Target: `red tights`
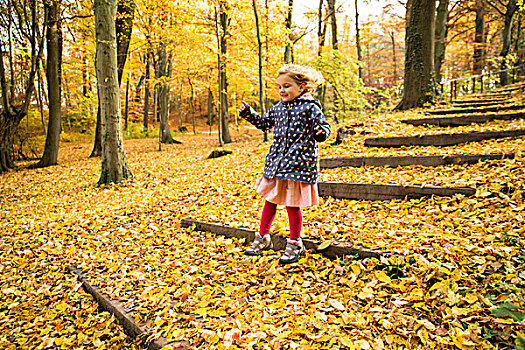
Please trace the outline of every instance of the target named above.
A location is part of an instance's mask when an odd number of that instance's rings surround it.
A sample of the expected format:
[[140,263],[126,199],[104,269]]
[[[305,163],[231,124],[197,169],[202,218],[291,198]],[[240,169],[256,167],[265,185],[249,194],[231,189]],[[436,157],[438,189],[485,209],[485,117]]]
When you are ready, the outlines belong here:
[[[299,207],[291,207],[287,206],[286,209],[287,210],[290,228],[290,240],[297,240],[300,236],[302,225],[302,214]],[[266,201],[262,213],[259,234],[262,236],[270,233],[271,226],[276,214],[277,205]]]

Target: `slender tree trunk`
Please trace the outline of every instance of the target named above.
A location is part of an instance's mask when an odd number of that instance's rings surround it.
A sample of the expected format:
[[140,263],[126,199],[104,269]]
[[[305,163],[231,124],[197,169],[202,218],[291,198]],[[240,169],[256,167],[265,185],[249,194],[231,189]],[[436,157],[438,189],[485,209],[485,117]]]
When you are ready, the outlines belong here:
[[319,0],[318,15],[318,56],[321,56],[325,43],[326,27],[325,23],[323,19],[323,0]]
[[393,84],[396,85],[397,85],[398,78],[397,67],[397,59],[396,48],[395,37],[395,33],[393,30],[390,34],[392,46],[392,51],[393,71]]
[[486,7],[485,0],[476,0],[475,7],[475,12],[476,16],[475,21],[474,53],[473,56],[473,74],[480,74],[485,66],[485,48],[486,40],[485,27],[485,23]]
[[447,25],[448,12],[449,0],[440,0],[439,5],[437,9],[435,21],[435,40],[434,61],[436,82],[440,83],[442,79],[441,68],[443,61],[444,63],[446,44],[445,46],[445,41],[448,30]]
[[144,83],[145,76],[142,74],[139,79],[136,86],[135,92],[135,96],[133,100],[135,102],[140,102],[140,101],[142,86]]
[[208,110],[208,118],[209,130],[209,134],[211,135],[213,120],[213,95],[212,91],[210,87],[208,87],[208,102],[207,106]]
[[[265,95],[264,92],[263,69],[262,44],[260,31],[258,11],[257,10],[256,1],[254,0],[252,2],[254,13],[256,25],[257,38],[258,42],[258,51],[259,85],[259,100],[261,108],[261,113],[265,115],[266,111],[264,100]],[[268,134],[265,130],[264,135],[264,142],[268,142]]]
[[228,14],[228,6],[226,0],[220,0],[220,22],[222,33],[220,43],[221,55],[220,70],[219,72],[221,84],[220,99],[220,107],[222,111],[222,116],[221,121],[222,139],[224,143],[231,143],[232,141],[229,129],[229,122],[230,120],[228,110],[228,86],[226,64],[225,57],[227,57],[227,39],[229,35],[228,28],[230,20]]
[[336,0],[328,0],[328,4],[330,13],[331,26],[332,32],[332,47],[334,50],[338,50],[338,37],[337,32],[336,11]]
[[169,76],[168,59],[165,44],[161,42],[157,49],[157,53],[158,61],[156,65],[156,75],[159,79],[157,91],[157,95],[159,114],[159,132],[161,135],[160,139],[162,143],[169,144],[176,143],[172,136],[169,127],[169,82],[168,80]]
[[362,52],[360,40],[360,34],[359,19],[358,4],[358,0],[355,0],[355,6],[356,34],[356,47],[359,67],[358,68],[358,73],[359,79],[363,80],[363,69]]
[[45,1],[44,4],[48,13],[46,27],[47,61],[46,68],[46,74],[48,86],[49,110],[49,119],[44,150],[42,157],[38,163],[32,166],[38,168],[56,165],[58,157],[60,135],[61,131],[61,74],[62,52],[62,35],[61,26],[59,18],[59,8],[58,1],[54,0],[52,1]]
[[396,108],[398,110],[404,110],[421,106],[428,102],[433,102],[436,92],[434,76],[434,49],[435,19],[435,1],[411,0],[408,14],[405,61],[405,70],[403,96],[401,101]]
[[44,112],[43,108],[42,87],[42,79],[40,71],[40,67],[38,67],[37,70],[37,98],[41,119],[41,121],[43,129],[43,134],[47,136],[47,128],[45,120]]
[[190,77],[188,77],[188,81],[190,86],[190,107],[191,109],[192,119],[193,133],[196,134],[195,114],[194,99],[194,89],[193,84]]
[[144,101],[143,122],[143,126],[146,133],[148,132],[148,121],[149,113],[150,91],[150,58],[151,54],[150,49],[148,49],[146,54],[145,77],[145,90]]
[[289,35],[288,41],[285,48],[284,59],[284,64],[287,64],[291,62],[292,50],[292,46],[293,40],[291,30],[292,30],[292,26],[293,4],[293,0],[288,0],[288,5],[287,16],[285,24],[287,31]]
[[122,135],[120,101],[120,92],[118,79],[117,46],[115,23],[116,0],[95,0],[94,4],[96,35],[96,61],[97,83],[100,101],[99,102],[101,118],[101,142],[102,149],[101,176],[97,184],[101,185],[120,182],[132,176],[126,162]]

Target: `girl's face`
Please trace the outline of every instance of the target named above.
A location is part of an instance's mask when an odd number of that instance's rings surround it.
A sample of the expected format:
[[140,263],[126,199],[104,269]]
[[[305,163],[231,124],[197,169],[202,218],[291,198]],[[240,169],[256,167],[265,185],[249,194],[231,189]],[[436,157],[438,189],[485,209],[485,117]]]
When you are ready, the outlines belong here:
[[299,96],[304,90],[304,84],[299,85],[287,74],[282,74],[277,77],[277,83],[279,87],[279,92],[280,96],[284,102],[290,101]]

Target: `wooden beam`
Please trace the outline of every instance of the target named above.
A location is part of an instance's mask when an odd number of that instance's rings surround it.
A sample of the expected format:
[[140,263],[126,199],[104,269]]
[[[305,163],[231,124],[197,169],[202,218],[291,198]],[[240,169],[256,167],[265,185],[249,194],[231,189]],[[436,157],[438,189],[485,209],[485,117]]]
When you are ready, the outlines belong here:
[[424,113],[435,115],[461,114],[468,113],[473,113],[494,112],[501,111],[516,110],[525,109],[525,106],[521,105],[512,105],[508,106],[497,106],[481,108],[467,108],[461,109],[457,108],[455,109],[429,110]]
[[346,183],[330,182],[320,182],[318,185],[319,195],[323,197],[330,197],[342,199],[367,200],[380,200],[403,199],[419,198],[429,196],[453,196],[457,194],[468,196],[474,195],[476,191],[474,188],[462,187],[450,187],[422,186],[378,184]]
[[370,147],[391,147],[414,146],[448,146],[470,142],[474,142],[491,139],[496,139],[521,136],[525,134],[525,129],[519,129],[517,130],[502,131],[480,132],[449,134],[441,134],[403,137],[397,137],[371,138],[365,139],[365,146]]
[[449,117],[427,118],[415,119],[411,119],[401,120],[401,122],[417,126],[422,125],[454,126],[463,126],[478,123],[483,123],[494,120],[509,120],[520,119],[525,118],[525,112],[516,112],[518,113],[498,114],[491,114],[471,116]]
[[328,169],[342,167],[383,166],[395,167],[417,165],[431,167],[453,164],[474,164],[480,161],[504,159],[513,159],[515,154],[489,154],[485,155],[464,155],[442,156],[402,156],[380,157],[350,157],[328,158],[320,159],[320,169]]
[[[181,219],[181,227],[188,228],[194,226],[194,230],[207,232],[232,238],[245,239],[247,244],[251,243],[254,240],[256,231],[244,228],[237,228],[213,223],[209,223],[188,219]],[[361,258],[376,257],[380,257],[383,253],[380,251],[362,248],[353,248],[350,244],[341,242],[336,243],[321,251],[317,251],[317,248],[322,242],[315,240],[303,238],[303,242],[306,248],[315,252],[321,253],[327,257],[333,259],[347,255],[355,255]],[[274,250],[284,250],[286,243],[286,238],[275,234],[271,236],[274,247]]]

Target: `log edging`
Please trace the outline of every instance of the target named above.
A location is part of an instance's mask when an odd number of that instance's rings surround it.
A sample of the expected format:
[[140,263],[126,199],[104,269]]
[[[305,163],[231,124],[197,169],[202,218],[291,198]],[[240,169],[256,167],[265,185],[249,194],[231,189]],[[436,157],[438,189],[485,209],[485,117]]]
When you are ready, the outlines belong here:
[[521,136],[525,135],[525,129],[518,129],[516,130],[493,131],[483,132],[460,133],[450,134],[436,134],[416,136],[387,137],[367,138],[364,143],[366,147],[391,147],[414,146],[450,146],[470,142],[474,142],[491,139],[495,139]]
[[498,114],[494,114],[474,116],[443,117],[434,118],[430,118],[410,119],[401,120],[402,123],[408,124],[416,126],[425,125],[450,126],[462,126],[479,123],[484,123],[489,121],[498,120],[509,120],[520,119],[525,118],[525,112],[516,112],[518,113]]
[[[115,316],[128,335],[134,339],[140,338],[146,332],[144,328],[139,326],[134,320],[132,316],[128,314],[120,302],[111,299],[107,296],[98,288],[90,284],[87,279],[80,270],[71,266],[66,269],[71,273],[77,276],[77,278],[82,284],[83,289],[94,298],[97,302],[100,308]],[[141,339],[141,345],[146,347],[149,350],[160,350],[168,345],[175,350],[185,350],[189,349],[189,342],[185,341],[176,342],[168,344],[165,338],[161,337],[148,343],[146,339]]]
[[457,114],[470,113],[476,113],[491,112],[511,110],[515,110],[524,109],[525,106],[521,105],[513,105],[509,106],[499,106],[480,108],[474,108],[454,109],[432,110],[427,111],[424,113],[435,115]]
[[451,196],[458,195],[471,196],[476,193],[476,189],[468,187],[450,187],[428,186],[403,185],[381,184],[346,183],[333,182],[318,182],[318,189],[320,197],[331,197],[341,199],[364,200],[380,200],[403,199],[409,199],[433,196]]
[[[379,257],[386,254],[378,250],[354,248],[347,244],[340,242],[331,245],[325,249],[318,251],[317,248],[322,242],[315,240],[303,238],[303,242],[306,248],[314,253],[320,253],[331,259],[347,255],[356,255],[362,258]],[[210,232],[217,235],[225,236],[231,238],[246,239],[246,243],[250,243],[254,240],[256,231],[245,228],[237,228],[214,223],[208,223],[200,221],[188,219],[181,219],[181,227],[188,228],[195,225],[195,230],[200,231]],[[284,250],[286,243],[286,238],[282,236],[273,234],[271,237],[274,248],[274,250]]]
[[378,167],[385,166],[394,167],[418,165],[422,166],[431,167],[453,164],[474,164],[480,161],[507,159],[514,159],[514,153],[508,154],[462,155],[442,156],[438,155],[420,156],[402,156],[380,157],[347,157],[325,158],[320,159],[320,169],[331,169],[341,167],[351,167],[374,166]]

